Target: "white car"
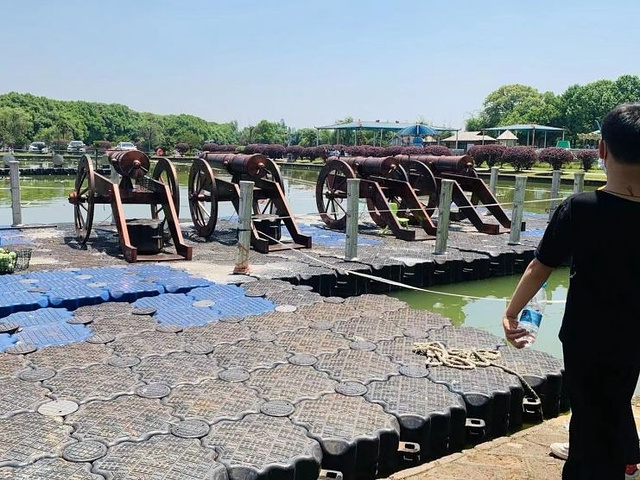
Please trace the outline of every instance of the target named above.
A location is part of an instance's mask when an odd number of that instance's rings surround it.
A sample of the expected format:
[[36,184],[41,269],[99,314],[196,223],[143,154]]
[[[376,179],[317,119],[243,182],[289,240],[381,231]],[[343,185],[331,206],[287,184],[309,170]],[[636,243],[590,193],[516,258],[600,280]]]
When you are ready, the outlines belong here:
[[131,142],[120,142],[116,145],[115,150],[137,150],[136,145]]
[[28,152],[43,153],[48,153],[49,149],[44,142],[39,142],[35,141],[37,142],[32,142],[28,147]]
[[86,145],[81,141],[70,141],[67,147],[67,152],[70,153],[85,153],[86,151]]

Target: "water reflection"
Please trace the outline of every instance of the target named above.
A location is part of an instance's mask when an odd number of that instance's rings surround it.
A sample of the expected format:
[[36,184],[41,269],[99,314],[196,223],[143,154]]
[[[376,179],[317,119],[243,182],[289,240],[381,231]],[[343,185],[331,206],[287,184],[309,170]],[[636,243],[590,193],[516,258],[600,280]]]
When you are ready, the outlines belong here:
[[[454,325],[475,327],[503,338],[501,322],[503,313],[509,298],[519,279],[518,275],[503,277],[498,277],[449,285],[430,287],[428,292],[408,290],[393,293],[392,295],[408,303],[412,308],[429,310],[440,314],[450,319]],[[557,337],[562,318],[568,285],[569,268],[559,268],[554,271],[547,284],[548,302],[538,337],[532,348],[546,352],[558,358],[562,358],[561,344]]]
[[[69,223],[73,221],[73,208],[67,203],[67,198],[74,188],[75,176],[36,176],[32,177],[22,176],[21,181],[21,190],[23,223]],[[281,167],[281,171],[285,185],[285,193],[294,214],[299,215],[303,214],[318,215],[315,200],[315,186],[319,169],[292,168],[286,165]],[[525,212],[536,213],[547,213],[551,194],[549,181],[542,183],[533,178],[528,180],[525,195]],[[176,163],[181,199],[179,217],[185,221],[190,221],[187,193],[189,164]],[[8,178],[0,178],[0,224],[11,224],[11,197]],[[496,197],[506,210],[510,211],[513,205],[514,181],[502,180],[497,184]],[[149,205],[125,205],[125,215],[130,218],[136,217],[145,217],[149,215]],[[109,205],[96,205],[95,214],[95,222],[108,221],[112,215]],[[236,215],[230,202],[220,202],[219,207],[219,218],[231,218]],[[570,195],[573,190],[571,185],[561,185],[559,197],[563,198]],[[215,169],[215,176],[230,178],[226,172]],[[586,186],[585,191],[594,188]]]

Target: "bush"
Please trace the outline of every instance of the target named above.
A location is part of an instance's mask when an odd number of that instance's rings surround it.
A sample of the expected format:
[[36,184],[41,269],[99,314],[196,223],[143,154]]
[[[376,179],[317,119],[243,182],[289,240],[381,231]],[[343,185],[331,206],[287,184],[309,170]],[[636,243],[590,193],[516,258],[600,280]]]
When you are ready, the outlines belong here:
[[181,154],[182,155],[186,154],[190,149],[190,148],[189,144],[182,142],[181,143],[177,143],[175,146],[175,150]]
[[302,158],[304,147],[303,147],[299,145],[294,145],[286,147],[285,152],[287,155],[291,155],[292,160],[298,160],[296,159]]
[[403,153],[403,147],[398,145],[399,146],[393,146],[385,147],[385,151],[384,156],[395,156]]
[[401,154],[404,155],[425,155],[424,149],[423,147],[411,146],[403,146],[402,149]]
[[285,147],[280,144],[267,144],[263,150],[263,154],[267,157],[273,159],[279,159],[283,158],[285,151]]
[[598,150],[594,149],[582,149],[577,152],[576,155],[577,160],[580,162],[584,171],[588,171],[592,169],[595,164],[596,164],[599,157]]
[[473,145],[467,153],[473,157],[475,166],[479,166],[486,162],[488,167],[492,167],[502,162],[502,158],[507,148],[505,145],[495,144],[488,144],[484,145]]
[[537,157],[536,153],[533,147],[523,146],[516,146],[514,147],[507,147],[502,157],[502,163],[506,163],[512,166],[517,171],[529,169],[535,164]]
[[220,151],[219,148],[220,146],[215,143],[205,143],[202,148],[203,151],[213,152],[217,152]]
[[550,164],[553,170],[561,170],[564,165],[570,163],[575,159],[572,153],[568,150],[563,148],[555,147],[549,147],[545,148],[538,152],[538,161],[545,162]]
[[93,144],[95,148],[99,151],[104,151],[108,150],[112,148],[112,143],[106,140],[101,140],[99,141],[94,141]]
[[312,160],[314,158],[312,157],[315,147],[303,147],[303,149],[300,155],[300,158]]
[[441,145],[430,145],[422,148],[422,155],[448,156],[452,155],[451,149],[445,146]]

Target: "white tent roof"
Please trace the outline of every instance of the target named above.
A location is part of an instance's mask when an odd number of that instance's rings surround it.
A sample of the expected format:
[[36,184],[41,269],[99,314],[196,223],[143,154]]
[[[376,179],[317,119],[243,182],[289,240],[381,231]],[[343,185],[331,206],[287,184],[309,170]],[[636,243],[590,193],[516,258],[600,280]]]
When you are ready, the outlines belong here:
[[516,140],[519,138],[509,130],[507,130],[505,131],[497,137],[497,140]]
[[457,135],[455,134],[448,137],[442,140],[444,142],[455,142],[456,140],[460,142],[488,141],[495,141],[496,139],[490,136],[486,135],[481,135],[479,131],[470,131],[472,132],[464,131],[460,131]]

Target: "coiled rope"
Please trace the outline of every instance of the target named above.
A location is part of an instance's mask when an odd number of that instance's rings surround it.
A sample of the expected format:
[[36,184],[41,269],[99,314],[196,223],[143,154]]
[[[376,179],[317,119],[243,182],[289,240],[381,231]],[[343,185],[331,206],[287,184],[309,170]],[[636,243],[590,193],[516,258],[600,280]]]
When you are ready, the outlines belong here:
[[493,366],[501,369],[507,373],[515,376],[518,378],[527,394],[526,396],[540,402],[538,395],[521,374],[510,368],[495,362],[501,356],[499,350],[479,349],[472,348],[468,349],[447,349],[443,343],[436,341],[431,342],[418,342],[414,343],[413,352],[426,357],[426,367],[446,366],[462,370],[470,370],[480,367],[486,367]]

